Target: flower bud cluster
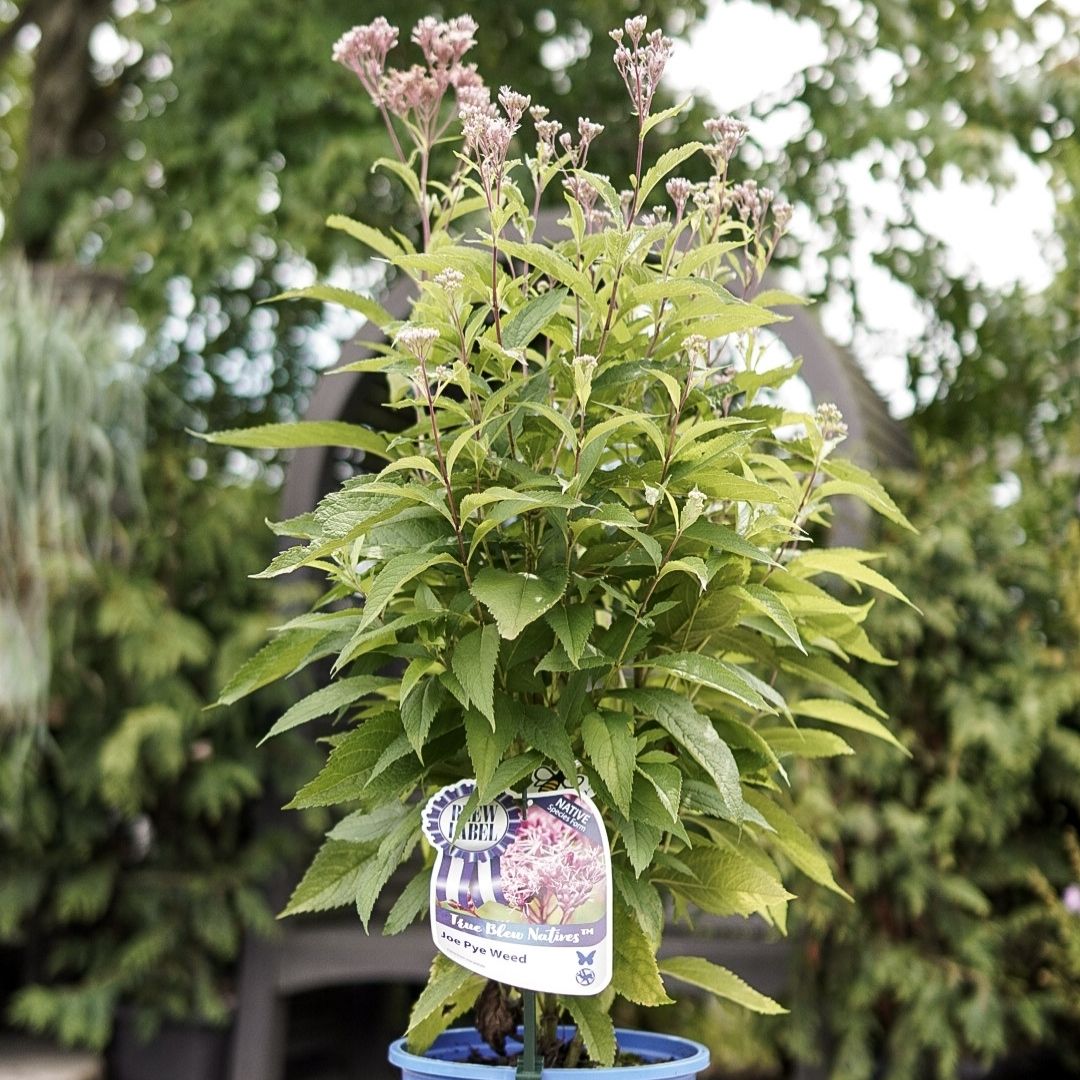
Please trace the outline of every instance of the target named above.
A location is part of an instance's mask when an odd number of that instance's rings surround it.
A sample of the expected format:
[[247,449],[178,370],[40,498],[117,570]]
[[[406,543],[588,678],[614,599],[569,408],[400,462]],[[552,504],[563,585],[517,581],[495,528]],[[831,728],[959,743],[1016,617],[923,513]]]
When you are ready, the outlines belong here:
[[475,45],[476,22],[467,14],[445,21],[428,16],[416,23],[410,40],[420,47],[426,64],[414,64],[404,69],[386,69],[388,52],[398,43],[399,30],[381,16],[368,24],[354,27],[340,38],[333,48],[332,58],[353,71],[376,104],[403,119],[415,121],[430,137],[448,88],[454,88],[460,105],[463,96],[475,104],[477,96],[488,97],[474,65],[462,65],[462,56]]
[[505,115],[500,115],[495,106],[487,102],[461,107],[462,128],[466,149],[477,161],[483,182],[490,190],[500,182],[511,142],[519,127],[521,118],[530,105],[531,98],[503,85],[497,97]]
[[665,189],[675,208],[677,220],[681,219],[688,200],[692,194],[694,189],[693,183],[684,177],[672,177],[666,182]]
[[435,275],[433,281],[451,297],[459,293],[464,283],[464,274],[460,271],[454,268],[446,268]]
[[716,174],[722,176],[726,175],[728,166],[740,146],[745,139],[749,129],[746,124],[730,116],[721,116],[704,121],[704,127],[713,139],[712,144],[706,147],[705,152],[714,166]]
[[816,408],[815,419],[823,439],[827,442],[843,440],[847,436],[848,427],[838,406],[833,403],[822,403]]
[[389,50],[397,44],[399,31],[380,15],[368,25],[355,26],[340,37],[333,47],[332,59],[353,71],[371,96],[377,100],[381,93],[380,84],[384,73]]
[[395,345],[414,356],[418,360],[422,362],[426,360],[431,351],[434,342],[438,340],[440,334],[437,328],[412,325],[406,325],[399,330],[395,338]]
[[[674,43],[658,29],[646,34],[647,16],[639,15],[625,21],[623,29],[612,30],[609,35],[616,44],[614,63],[624,82],[635,113],[642,122],[650,113],[653,99],[663,73],[673,53]],[[629,45],[624,43],[624,38],[629,38]]]

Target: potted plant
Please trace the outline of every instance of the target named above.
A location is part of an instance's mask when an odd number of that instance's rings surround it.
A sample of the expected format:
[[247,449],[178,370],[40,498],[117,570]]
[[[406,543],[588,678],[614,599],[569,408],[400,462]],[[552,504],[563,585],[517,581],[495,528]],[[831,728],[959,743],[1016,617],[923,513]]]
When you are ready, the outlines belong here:
[[[215,440],[253,448],[335,444],[363,450],[375,463],[302,516],[274,527],[297,540],[262,572],[271,577],[311,567],[326,579],[326,593],[311,611],[289,620],[227,687],[228,700],[328,658],[332,678],[277,719],[271,736],[319,718],[337,718],[326,767],[292,799],[291,807],[347,806],[288,903],[286,915],[355,904],[365,929],[398,868],[418,856],[424,865],[396,896],[383,929],[396,934],[430,910],[435,931],[448,904],[462,926],[488,919],[514,935],[603,923],[615,938],[611,971],[585,987],[534,997],[543,979],[494,982],[440,954],[392,1058],[407,1075],[502,1076],[518,1057],[527,1076],[534,1027],[546,1067],[637,1065],[649,1076],[693,1076],[708,1060],[696,1043],[614,1030],[609,1010],[616,995],[646,1006],[670,1004],[665,976],[766,1013],[783,1011],[727,970],[695,956],[657,958],[666,921],[704,913],[762,917],[783,932],[790,893],[780,872],[792,867],[838,892],[827,859],[787,810],[787,760],[851,753],[836,726],[892,740],[873,697],[844,670],[848,656],[886,663],[861,628],[873,601],[844,602],[822,587],[825,577],[899,596],[865,552],[812,546],[809,535],[827,530],[834,495],[855,496],[901,525],[904,517],[873,476],[832,453],[846,431],[835,405],[796,414],[777,396],[799,363],[774,364],[759,330],[795,299],[760,287],[792,212],[751,179],[733,183],[728,167],[747,129],[729,117],[708,122],[706,135],[647,162],[648,134],[681,111],[650,108],[672,43],[638,16],[613,33],[616,66],[627,86],[637,147],[628,191],[588,170],[589,147],[603,128],[582,117],[571,132],[506,86],[495,100],[465,57],[477,27],[469,18],[420,21],[412,35],[425,61],[404,71],[386,68],[398,31],[381,18],[342,37],[333,56],[353,69],[385,117],[396,155],[383,163],[415,196],[422,245],[337,216],[330,219],[416,283],[411,318],[399,323],[370,299],[319,285],[302,294],[342,303],[381,325],[387,343],[350,369],[385,375],[389,399],[412,423],[393,438],[343,423],[312,422],[219,433]],[[461,886],[451,903],[432,874],[443,856],[421,838],[452,804],[446,849],[463,850],[485,807],[537,842],[533,880],[503,865],[498,901]],[[534,816],[546,778],[603,822],[593,850]],[[557,193],[565,209],[565,240],[536,240],[537,209]],[[510,154],[530,116],[536,143],[522,159]],[[710,172],[700,184],[672,174],[693,158]],[[478,1030],[445,1028],[473,1008]],[[424,819],[424,799],[446,797]],[[610,889],[597,862],[610,857]]]

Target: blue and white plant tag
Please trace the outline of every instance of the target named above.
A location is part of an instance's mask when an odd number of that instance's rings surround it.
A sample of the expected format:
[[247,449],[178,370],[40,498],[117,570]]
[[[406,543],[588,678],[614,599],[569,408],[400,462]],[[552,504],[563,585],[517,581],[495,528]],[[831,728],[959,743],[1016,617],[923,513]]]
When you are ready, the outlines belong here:
[[610,848],[603,822],[583,776],[576,790],[554,771],[543,766],[532,774],[524,803],[520,794],[508,791],[478,807],[458,830],[459,817],[476,784],[468,779],[439,790],[424,807],[423,832],[437,852],[430,886],[430,921],[435,946],[458,964],[485,977],[523,989],[566,995],[594,995],[607,988],[612,976],[612,882]]

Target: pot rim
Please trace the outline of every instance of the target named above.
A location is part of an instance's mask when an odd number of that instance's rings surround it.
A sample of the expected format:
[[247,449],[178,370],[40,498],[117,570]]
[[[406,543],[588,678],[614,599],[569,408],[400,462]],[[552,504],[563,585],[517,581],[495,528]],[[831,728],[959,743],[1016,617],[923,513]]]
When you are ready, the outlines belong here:
[[[695,1076],[710,1064],[710,1052],[702,1043],[680,1036],[630,1029],[616,1028],[615,1033],[621,1047],[632,1050],[635,1044],[670,1053],[684,1055],[662,1062],[623,1066],[580,1068],[544,1068],[543,1077],[557,1077],[561,1080],[602,1080],[606,1077],[619,1077],[628,1080],[674,1080]],[[515,1080],[516,1066],[447,1061],[408,1052],[405,1037],[391,1043],[388,1054],[389,1063],[422,1076],[452,1080]],[[438,1038],[472,1036],[482,1040],[474,1027],[460,1027],[445,1030]],[[574,1030],[572,1025],[560,1027],[561,1031]]]

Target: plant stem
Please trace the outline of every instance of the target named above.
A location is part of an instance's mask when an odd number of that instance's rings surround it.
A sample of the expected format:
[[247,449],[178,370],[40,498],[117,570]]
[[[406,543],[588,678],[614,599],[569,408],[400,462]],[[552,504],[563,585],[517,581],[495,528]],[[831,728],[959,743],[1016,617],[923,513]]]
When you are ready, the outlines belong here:
[[454,498],[441,441],[441,437],[434,408],[434,399],[432,395],[425,362],[422,358],[420,366],[431,429],[440,473],[446,492],[458,546],[461,563],[466,581],[470,588],[472,583],[457,504]]

